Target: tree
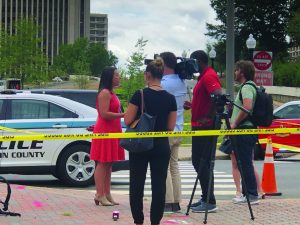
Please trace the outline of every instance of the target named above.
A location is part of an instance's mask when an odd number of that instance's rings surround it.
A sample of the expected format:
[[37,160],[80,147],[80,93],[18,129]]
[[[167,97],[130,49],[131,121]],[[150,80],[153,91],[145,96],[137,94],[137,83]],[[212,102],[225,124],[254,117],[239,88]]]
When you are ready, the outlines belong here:
[[296,44],[299,45],[300,45],[300,25],[299,27],[300,21],[300,1],[297,1],[295,0],[291,6],[291,17],[288,23],[288,30],[287,28],[288,33],[291,38],[291,42]]
[[87,53],[88,61],[90,64],[90,66],[91,74],[95,76],[99,76],[103,70],[105,66],[114,66],[117,64],[118,60],[116,56],[110,51],[107,51],[101,43],[91,43],[88,47]]
[[130,98],[135,91],[144,87],[145,86],[144,81],[144,79],[142,67],[144,64],[145,55],[144,52],[144,48],[149,40],[144,40],[142,36],[141,38],[139,38],[135,46],[137,49],[136,51],[132,53],[128,60],[127,71],[125,71],[121,72],[122,78],[121,83],[122,89],[123,90],[119,91],[122,96],[123,100],[127,103],[129,102]]
[[37,37],[38,29],[35,22],[32,18],[23,19],[19,19],[13,24],[14,34],[10,35],[6,33],[6,31],[2,30],[0,40],[0,59],[1,63],[0,70],[1,76],[6,77],[12,77],[21,79],[22,83],[27,82],[32,82],[38,84],[48,80],[48,68],[47,57],[42,51],[40,47],[41,39]]
[[[235,55],[236,58],[246,57],[247,53],[247,49],[245,43],[250,33],[252,33],[257,41],[257,50],[267,50],[272,51],[275,57],[279,56],[279,52],[286,54],[287,50],[286,34],[287,36],[286,28],[288,20],[290,16],[290,12],[289,12],[291,0],[276,0],[264,1],[250,0],[246,1],[242,0],[236,0],[234,4],[235,4]],[[211,0],[211,6],[216,11],[217,19],[222,23],[218,25],[207,24],[208,31],[207,35],[215,38],[219,40],[226,40],[226,20],[227,16],[226,11],[226,0]]]
[[[79,38],[72,44],[70,44],[62,45],[59,50],[59,55],[54,58],[53,70],[54,69],[59,69],[65,71],[66,74],[76,74],[81,75],[85,73],[87,69],[86,67],[82,67],[82,65],[89,65],[88,61],[87,52],[88,47],[89,43],[87,39],[85,38]],[[80,68],[84,69],[82,70],[84,71],[80,71]]]
[[116,64],[118,60],[116,56],[111,52],[106,50],[101,43],[91,43],[85,38],[79,38],[72,44],[68,44],[60,46],[59,55],[54,59],[54,63],[52,69],[57,70],[65,71],[66,74],[83,74],[90,75],[99,76],[105,66],[114,65]]

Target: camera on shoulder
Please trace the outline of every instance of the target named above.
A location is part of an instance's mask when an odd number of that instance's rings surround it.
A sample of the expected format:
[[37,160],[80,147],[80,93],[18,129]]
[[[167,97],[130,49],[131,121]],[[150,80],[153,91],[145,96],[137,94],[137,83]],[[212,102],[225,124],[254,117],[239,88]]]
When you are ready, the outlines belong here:
[[[194,75],[194,73],[198,73],[199,72],[199,68],[196,59],[186,58],[180,57],[176,57],[177,59],[177,63],[175,69],[175,73],[179,75],[180,79],[189,79],[187,80],[193,79]],[[147,65],[159,56],[159,54],[154,54],[154,59],[146,59],[144,60],[144,64]]]
[[195,59],[187,58],[177,57],[177,60],[180,60],[180,62],[178,62],[175,69],[175,73],[178,74],[181,79],[189,79],[187,80],[193,79],[194,73],[195,73],[199,72],[199,68],[196,60]]

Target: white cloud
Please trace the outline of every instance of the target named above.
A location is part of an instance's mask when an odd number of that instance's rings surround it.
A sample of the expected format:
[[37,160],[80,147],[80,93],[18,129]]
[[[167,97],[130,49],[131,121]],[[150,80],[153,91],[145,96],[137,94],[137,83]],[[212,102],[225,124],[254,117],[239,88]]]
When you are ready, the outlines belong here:
[[130,1],[118,0],[91,0],[91,13],[104,13],[108,14],[108,48],[118,57],[121,66],[125,64],[127,59],[135,50],[134,46],[139,38],[142,37],[149,42],[144,50],[148,57],[153,57],[154,53],[159,53],[165,51],[171,51],[180,56],[184,49],[189,52],[199,49],[205,49],[208,42],[209,44],[209,37],[205,36],[206,31],[206,22],[214,23],[215,14],[210,5],[210,0],[195,1],[189,0],[184,1],[180,0],[154,0],[150,1],[144,0],[134,0]]

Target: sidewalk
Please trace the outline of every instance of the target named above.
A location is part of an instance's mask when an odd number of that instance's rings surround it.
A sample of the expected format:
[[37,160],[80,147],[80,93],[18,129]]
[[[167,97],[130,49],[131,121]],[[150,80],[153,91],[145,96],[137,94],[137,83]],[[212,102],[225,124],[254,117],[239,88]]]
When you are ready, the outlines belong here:
[[[35,224],[40,225],[76,225],[109,225],[113,224],[124,225],[133,224],[127,195],[114,195],[115,199],[119,201],[122,205],[111,207],[95,206],[93,200],[94,192],[88,191],[79,191],[66,189],[44,188],[34,187],[28,186],[12,185],[12,195],[9,207],[9,211],[21,213],[21,217],[0,216],[0,225],[31,225]],[[255,220],[251,222],[249,210],[247,205],[236,205],[227,200],[218,201],[219,212],[208,214],[208,224],[220,225],[261,224],[300,224],[300,199],[283,199],[278,197],[274,197],[259,201],[259,205],[252,206],[252,208]],[[185,215],[188,200],[184,200],[181,204],[182,208],[182,213],[170,214],[165,214],[160,225],[169,224],[185,224],[196,225],[203,224],[204,214],[194,213],[190,212],[189,217]],[[149,212],[150,198],[144,198],[145,225],[150,224],[149,219]],[[117,209],[120,213],[120,218],[117,222],[112,220],[112,211]],[[5,185],[0,184],[0,195],[2,201],[6,193],[6,189]]]

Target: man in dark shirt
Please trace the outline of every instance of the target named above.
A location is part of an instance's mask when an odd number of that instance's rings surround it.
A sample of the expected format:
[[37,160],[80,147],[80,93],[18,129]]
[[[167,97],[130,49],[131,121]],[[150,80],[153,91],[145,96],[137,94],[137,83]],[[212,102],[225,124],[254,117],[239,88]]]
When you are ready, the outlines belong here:
[[[208,57],[206,53],[200,49],[191,54],[191,58],[197,59],[200,74],[198,81],[193,90],[193,97],[191,105],[192,115],[191,122],[192,130],[212,130],[214,125],[215,109],[211,94],[222,94],[221,85],[218,77],[216,73],[212,68],[208,66]],[[207,207],[209,213],[217,210],[215,197],[214,194],[214,181],[212,178],[212,182],[209,199],[207,205],[207,197],[209,181],[209,172],[211,161],[211,152],[214,138],[211,136],[192,136],[192,161],[195,171],[199,173],[199,179],[202,191],[202,198],[198,202],[191,204],[192,212],[205,212]]]

